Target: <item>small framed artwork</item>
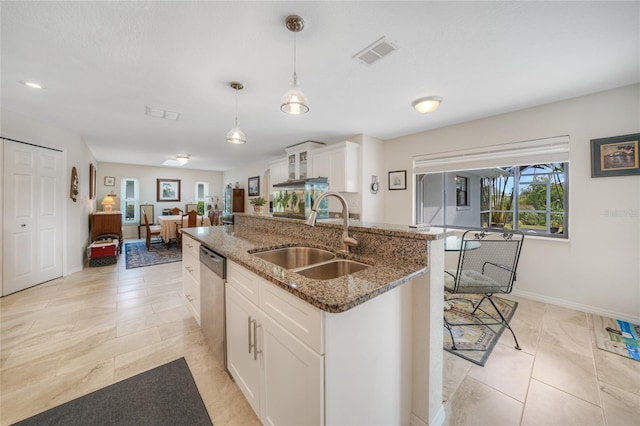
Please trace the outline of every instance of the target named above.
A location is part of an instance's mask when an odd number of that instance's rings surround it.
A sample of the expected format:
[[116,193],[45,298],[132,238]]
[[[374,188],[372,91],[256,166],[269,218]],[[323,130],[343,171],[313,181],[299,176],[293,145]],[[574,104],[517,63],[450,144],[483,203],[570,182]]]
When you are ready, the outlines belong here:
[[254,176],[256,177],[252,177],[248,178],[248,196],[259,196],[260,194],[260,180],[259,176]]
[[90,199],[94,199],[96,196],[96,170],[95,166],[91,163],[90,162],[89,172],[90,180],[89,189],[89,193]]
[[640,134],[631,134],[625,135],[591,140],[591,178],[600,177],[635,175],[640,175],[640,163],[639,159],[640,143]]
[[104,179],[104,186],[115,186],[115,177],[107,176],[105,176]]
[[176,179],[157,179],[157,202],[166,201],[180,201],[180,180]]
[[406,190],[406,169],[401,171],[392,171],[388,173],[388,180],[389,190]]

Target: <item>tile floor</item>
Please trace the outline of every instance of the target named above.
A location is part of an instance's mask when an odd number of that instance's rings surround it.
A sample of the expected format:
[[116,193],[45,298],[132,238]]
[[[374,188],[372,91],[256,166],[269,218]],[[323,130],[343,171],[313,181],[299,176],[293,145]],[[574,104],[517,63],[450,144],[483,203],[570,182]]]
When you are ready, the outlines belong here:
[[[0,353],[0,425],[7,425],[184,355],[215,425],[256,425],[260,423],[236,386],[213,361],[197,325],[182,301],[180,263],[126,270],[122,256],[117,265],[92,268],[0,299],[1,340]],[[518,298],[520,305],[512,322],[523,348],[522,352],[514,350],[510,333],[504,333],[484,369],[445,352],[444,395],[448,425],[638,425],[640,417],[640,363],[597,349],[590,328],[590,317],[584,313]]]

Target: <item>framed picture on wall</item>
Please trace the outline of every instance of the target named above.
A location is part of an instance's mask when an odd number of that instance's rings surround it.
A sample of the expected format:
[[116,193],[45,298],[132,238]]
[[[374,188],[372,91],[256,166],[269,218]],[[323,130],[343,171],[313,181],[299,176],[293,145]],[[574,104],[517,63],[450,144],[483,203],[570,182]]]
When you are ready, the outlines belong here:
[[115,186],[115,177],[107,176],[105,176],[104,181],[104,186]]
[[254,176],[256,177],[252,177],[248,178],[248,196],[259,196],[260,194],[260,180],[259,176]]
[[640,134],[631,134],[625,135],[591,140],[591,164],[592,166],[591,177],[625,176],[628,175],[640,175]]
[[392,171],[388,173],[388,180],[389,190],[406,190],[406,169],[401,171]]
[[176,179],[157,179],[157,202],[166,201],[180,201],[180,180]]

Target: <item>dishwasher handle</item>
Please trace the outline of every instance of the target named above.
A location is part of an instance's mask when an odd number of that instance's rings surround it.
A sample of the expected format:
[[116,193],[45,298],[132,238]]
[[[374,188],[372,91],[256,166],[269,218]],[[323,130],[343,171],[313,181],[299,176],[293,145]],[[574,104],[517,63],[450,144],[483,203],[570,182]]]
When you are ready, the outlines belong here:
[[226,258],[220,255],[207,247],[201,246],[200,248],[199,257],[201,265],[209,269],[221,278],[226,279]]

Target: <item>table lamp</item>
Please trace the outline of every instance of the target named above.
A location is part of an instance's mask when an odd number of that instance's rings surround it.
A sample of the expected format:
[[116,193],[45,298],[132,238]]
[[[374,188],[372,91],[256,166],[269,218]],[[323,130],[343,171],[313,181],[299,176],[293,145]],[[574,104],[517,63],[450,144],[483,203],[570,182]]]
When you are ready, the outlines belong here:
[[112,190],[112,192],[106,195],[103,199],[101,203],[103,207],[105,212],[112,212],[112,208],[115,203],[115,195]]

